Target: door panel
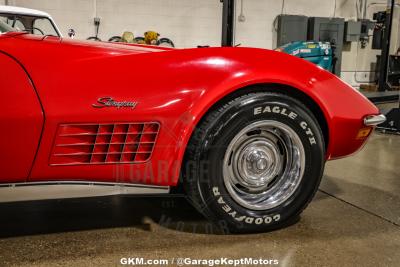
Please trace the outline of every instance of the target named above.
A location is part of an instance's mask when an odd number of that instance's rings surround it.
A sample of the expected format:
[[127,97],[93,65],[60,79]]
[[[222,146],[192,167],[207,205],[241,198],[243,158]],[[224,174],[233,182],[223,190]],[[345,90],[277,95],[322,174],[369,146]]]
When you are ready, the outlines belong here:
[[41,106],[33,86],[28,76],[22,67],[12,58],[0,52],[0,89],[2,98],[0,104],[1,111],[0,114],[0,183],[17,182],[22,182],[27,180],[34,160],[40,139],[44,120],[43,113]]

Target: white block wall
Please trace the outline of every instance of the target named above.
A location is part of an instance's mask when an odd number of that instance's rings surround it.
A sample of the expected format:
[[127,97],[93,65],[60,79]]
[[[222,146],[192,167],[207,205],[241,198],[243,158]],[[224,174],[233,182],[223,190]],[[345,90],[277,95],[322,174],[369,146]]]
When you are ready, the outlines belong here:
[[97,6],[95,0],[14,0],[17,5],[27,7],[43,10],[51,14],[65,36],[69,28],[75,29],[77,33],[77,38],[84,39],[95,34],[95,29],[93,23],[93,18],[97,16],[101,18],[101,23],[99,37],[103,40],[108,40],[111,36],[120,35],[126,30],[132,31],[137,36],[143,36],[143,33],[148,30],[154,30],[161,33],[162,37],[167,37],[171,39],[180,47],[193,47],[200,44],[219,45],[221,37],[222,6],[218,0],[106,0],[97,0]]
[[[178,47],[194,47],[198,45],[206,45],[216,46],[220,45],[221,35],[222,5],[219,0],[64,0],[8,0],[12,4],[46,11],[52,15],[65,36],[69,28],[75,28],[78,38],[84,39],[94,35],[93,17],[97,16],[101,18],[100,32],[99,36],[103,41],[115,35],[121,35],[123,31],[128,30],[134,32],[135,36],[142,36],[145,31],[150,30],[158,31],[162,36],[171,38]],[[236,22],[236,43],[245,46],[268,48],[275,48],[275,31],[273,25],[274,18],[282,12],[282,0],[243,0],[246,22]],[[285,0],[284,14],[293,14],[330,17],[334,15],[348,19],[356,19],[357,14],[355,6],[356,0],[337,0],[336,10],[334,10],[334,0]],[[370,80],[371,65],[376,61],[376,55],[379,51],[371,50],[370,46],[365,49],[357,49],[357,43],[351,43],[343,53],[342,78],[354,85]],[[369,0],[368,17],[372,19],[372,13],[385,9],[386,0]],[[236,0],[236,18],[240,12],[240,0]]]
[[[69,28],[76,29],[78,38],[86,38],[94,34],[93,19],[96,15],[101,18],[100,39],[107,39],[114,35],[119,35],[126,30],[132,31],[137,35],[142,35],[147,30],[156,30],[164,36],[169,37],[174,40],[179,47],[192,47],[200,44],[219,45],[221,37],[222,4],[218,0],[81,0],[9,0],[20,6],[43,10],[51,14],[65,35]],[[244,0],[244,11],[246,18],[246,22],[236,24],[236,42],[248,46],[267,48],[274,48],[274,42],[273,22],[277,15],[281,14],[282,0]],[[308,16],[332,16],[334,11],[334,0],[285,0],[284,14],[300,14]],[[237,0],[237,16],[240,11],[240,0]],[[340,2],[352,2],[356,0],[336,0]],[[340,14],[340,5],[337,6],[336,15]]]

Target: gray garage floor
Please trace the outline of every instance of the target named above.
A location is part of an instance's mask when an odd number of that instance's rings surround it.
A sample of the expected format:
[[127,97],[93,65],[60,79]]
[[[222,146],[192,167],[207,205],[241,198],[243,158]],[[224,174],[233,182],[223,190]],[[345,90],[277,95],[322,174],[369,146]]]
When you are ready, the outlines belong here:
[[329,162],[319,191],[313,201],[303,214],[299,222],[289,228],[270,233],[238,236],[219,235],[183,198],[153,197],[149,198],[113,197],[78,200],[49,201],[32,203],[6,204],[0,205],[0,266],[118,266],[121,257],[170,258],[184,257],[209,259],[219,257],[241,258],[239,257],[270,258],[279,260],[281,266],[400,266],[400,136],[375,134],[363,151],[355,156],[350,158]]

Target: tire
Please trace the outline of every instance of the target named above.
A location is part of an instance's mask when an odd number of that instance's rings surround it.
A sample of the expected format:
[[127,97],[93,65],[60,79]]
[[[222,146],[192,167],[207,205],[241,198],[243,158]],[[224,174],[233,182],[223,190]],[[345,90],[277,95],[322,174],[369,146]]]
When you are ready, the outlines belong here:
[[157,43],[158,46],[166,47],[170,47],[174,48],[175,46],[173,42],[173,41],[168,38],[160,38]]
[[266,92],[243,95],[208,113],[195,129],[186,150],[182,174],[184,190],[188,199],[197,209],[226,233],[246,233],[272,231],[293,224],[314,196],[321,180],[325,162],[325,146],[322,132],[313,114],[299,101],[287,95]]
[[145,40],[144,37],[136,37],[134,38],[135,42],[135,43],[140,44],[145,44]]
[[92,37],[88,37],[87,40],[96,41],[101,42],[101,39],[97,37],[93,36]]
[[115,36],[111,37],[108,41],[109,42],[122,42],[122,38],[119,36]]

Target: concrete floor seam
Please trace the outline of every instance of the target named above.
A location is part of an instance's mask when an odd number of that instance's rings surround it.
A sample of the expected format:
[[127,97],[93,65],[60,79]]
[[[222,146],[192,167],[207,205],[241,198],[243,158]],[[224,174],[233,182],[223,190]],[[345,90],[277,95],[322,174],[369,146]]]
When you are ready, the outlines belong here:
[[387,219],[384,217],[372,212],[365,209],[349,202],[345,200],[335,196],[323,190],[319,189],[318,190],[318,191],[331,197],[342,202],[351,206],[366,213],[374,216],[378,218],[396,226],[396,227],[400,227],[400,225],[397,223]]

